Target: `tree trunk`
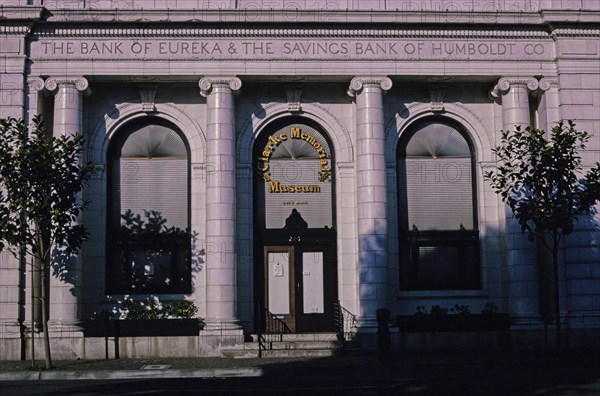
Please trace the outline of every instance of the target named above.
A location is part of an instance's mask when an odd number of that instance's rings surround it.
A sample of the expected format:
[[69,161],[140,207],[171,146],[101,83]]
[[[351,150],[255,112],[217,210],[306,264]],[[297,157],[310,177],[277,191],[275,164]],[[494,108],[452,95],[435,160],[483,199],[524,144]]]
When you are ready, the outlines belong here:
[[559,286],[558,267],[558,256],[559,242],[558,237],[555,232],[553,236],[553,242],[552,257],[554,284],[554,304],[556,332],[555,331],[556,339],[556,347],[557,353],[561,348],[561,343],[562,339],[561,334],[560,304]]
[[51,356],[49,335],[48,324],[49,292],[48,287],[49,269],[49,265],[44,265],[41,272],[42,276],[41,289],[42,293],[42,324],[44,340],[45,364],[46,369],[48,370],[52,369],[52,363]]
[[42,302],[42,276],[41,272],[42,264],[39,258],[33,258],[32,267],[32,302],[33,304],[32,319],[36,332],[43,328],[42,319],[42,309],[44,309]]
[[32,256],[31,263],[31,290],[30,294],[31,298],[31,352],[32,368],[34,369],[36,368],[35,349],[35,329],[36,325],[35,320],[35,295],[33,291],[35,287],[34,277],[35,269],[35,260]]
[[548,301],[547,285],[546,254],[547,248],[544,239],[544,234],[536,232],[536,238],[535,242],[536,248],[536,257],[538,276],[539,309],[543,319],[544,339],[544,348],[548,349],[548,307],[547,309]]

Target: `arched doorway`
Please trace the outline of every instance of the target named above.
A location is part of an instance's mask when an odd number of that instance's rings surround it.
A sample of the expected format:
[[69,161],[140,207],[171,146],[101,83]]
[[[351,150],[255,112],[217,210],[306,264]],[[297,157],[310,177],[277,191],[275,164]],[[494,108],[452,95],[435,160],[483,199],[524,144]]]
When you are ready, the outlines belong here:
[[335,177],[332,171],[334,163],[330,142],[320,127],[308,120],[300,118],[289,118],[266,127],[255,144],[253,167],[254,171],[255,277],[255,293],[257,305],[257,326],[263,326],[265,318],[275,317],[283,321],[294,332],[325,331],[334,329],[333,311],[337,293],[337,267],[334,192]]

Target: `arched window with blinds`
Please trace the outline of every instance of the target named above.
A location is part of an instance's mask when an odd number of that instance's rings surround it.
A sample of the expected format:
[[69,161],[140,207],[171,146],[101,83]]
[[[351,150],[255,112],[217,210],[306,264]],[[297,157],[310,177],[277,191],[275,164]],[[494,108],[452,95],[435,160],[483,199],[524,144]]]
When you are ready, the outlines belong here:
[[109,202],[107,248],[107,290],[112,293],[186,293],[191,291],[189,212],[189,157],[187,145],[181,135],[173,126],[156,119],[149,119],[124,127],[111,143],[109,150]]
[[397,156],[400,251],[401,287],[406,290],[429,290],[480,289],[479,238],[477,228],[473,149],[467,137],[460,127],[444,120],[432,119],[413,125],[400,139]]

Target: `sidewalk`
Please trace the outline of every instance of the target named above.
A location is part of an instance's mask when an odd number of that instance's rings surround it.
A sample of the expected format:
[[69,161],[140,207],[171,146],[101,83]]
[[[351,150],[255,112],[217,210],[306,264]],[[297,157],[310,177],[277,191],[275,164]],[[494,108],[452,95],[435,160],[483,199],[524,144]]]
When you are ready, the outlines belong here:
[[[492,351],[480,352],[408,352],[396,353],[391,362],[379,362],[376,355],[346,355],[323,358],[303,359],[286,358],[254,359],[206,358],[153,358],[143,359],[55,361],[53,370],[33,369],[30,361],[0,361],[0,381],[29,380],[52,380],[168,378],[215,378],[256,377],[293,374],[299,376],[317,375],[325,371],[330,375],[372,377],[386,377],[419,373],[425,375],[456,370],[478,370],[513,369],[574,367],[597,368],[600,377],[600,350],[594,349],[564,351],[558,358],[553,352],[527,351],[496,352]],[[37,367],[43,367],[43,361],[37,361]]]

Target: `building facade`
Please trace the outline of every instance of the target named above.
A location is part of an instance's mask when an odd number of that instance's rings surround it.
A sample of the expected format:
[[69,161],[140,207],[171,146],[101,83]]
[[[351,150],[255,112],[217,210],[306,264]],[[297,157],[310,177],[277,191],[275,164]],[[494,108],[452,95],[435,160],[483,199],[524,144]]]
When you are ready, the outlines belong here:
[[[284,321],[292,332],[331,332],[337,303],[357,317],[355,330],[362,346],[374,345],[377,309],[388,308],[393,316],[414,314],[419,308],[467,306],[474,314],[491,307],[510,316],[512,342],[519,346],[540,345],[544,320],[538,263],[544,259],[482,176],[496,166],[493,148],[499,144],[500,132],[518,125],[549,129],[560,119],[572,119],[592,136],[582,157],[586,168],[600,160],[600,4],[594,0],[272,0],[1,0],[0,5],[0,114],[30,121],[35,114],[42,114],[52,135],[84,134],[87,160],[101,167],[83,194],[91,204],[81,220],[91,234],[80,255],[63,275],[51,278],[50,326],[56,357],[103,358],[105,349],[99,338],[85,336],[85,322],[97,312],[118,310],[127,301],[193,301],[204,324],[197,336],[127,344],[127,356],[167,355],[208,356],[239,346],[271,314]],[[560,259],[561,314],[571,344],[599,344],[600,325],[600,235],[595,218],[582,217],[562,247]],[[0,267],[0,358],[22,358],[31,319],[31,274],[26,262],[3,252]]]

